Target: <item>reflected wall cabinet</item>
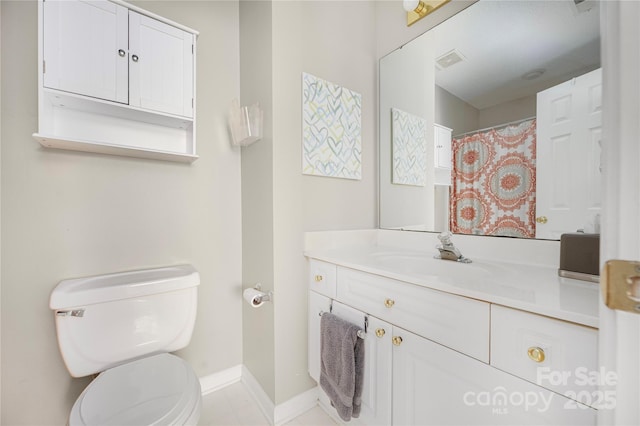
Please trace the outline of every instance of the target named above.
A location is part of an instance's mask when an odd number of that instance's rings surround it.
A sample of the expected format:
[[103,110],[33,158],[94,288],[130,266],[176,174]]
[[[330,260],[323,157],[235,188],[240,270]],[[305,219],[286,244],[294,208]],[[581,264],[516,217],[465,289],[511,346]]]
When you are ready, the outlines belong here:
[[452,153],[452,129],[442,126],[438,124],[434,124],[434,155],[435,177],[435,185],[451,185]]
[[195,137],[195,79],[196,31],[120,1],[43,0],[39,5],[39,132],[33,135],[43,146],[47,147],[185,162],[192,162],[197,159]]

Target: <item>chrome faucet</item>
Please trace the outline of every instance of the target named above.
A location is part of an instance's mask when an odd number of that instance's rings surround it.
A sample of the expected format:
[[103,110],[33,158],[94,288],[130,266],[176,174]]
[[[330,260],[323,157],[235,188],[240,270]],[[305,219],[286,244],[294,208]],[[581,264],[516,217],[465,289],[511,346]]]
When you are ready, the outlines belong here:
[[438,235],[441,245],[436,246],[440,253],[440,254],[434,257],[445,260],[450,260],[459,262],[464,263],[471,263],[471,260],[463,256],[457,247],[453,244],[451,240],[452,234],[450,231],[445,231]]

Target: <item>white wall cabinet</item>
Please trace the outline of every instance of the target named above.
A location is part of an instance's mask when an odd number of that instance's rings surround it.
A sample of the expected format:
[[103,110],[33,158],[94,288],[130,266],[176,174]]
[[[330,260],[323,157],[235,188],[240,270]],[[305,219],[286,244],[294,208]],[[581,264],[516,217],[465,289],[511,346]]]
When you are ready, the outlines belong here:
[[46,0],[39,3],[40,48],[39,99],[39,132],[33,135],[43,146],[48,147],[187,162],[197,160],[195,140],[195,50],[196,31],[120,1]]
[[451,185],[452,153],[452,129],[442,126],[438,124],[434,124],[434,155],[435,177],[435,185]]
[[[558,393],[565,389],[553,388],[544,383],[537,383],[530,375],[530,366],[521,367],[521,359],[516,359],[514,364],[507,362],[512,353],[502,350],[498,340],[525,329],[531,334],[550,341],[561,341],[577,326],[580,338],[572,343],[572,352],[595,353],[594,329],[560,321],[556,324],[547,318],[486,303],[415,286],[414,292],[403,287],[406,283],[322,262],[310,260],[309,311],[309,370],[311,377],[318,381],[320,366],[320,313],[332,309],[333,313],[355,324],[368,323],[365,344],[365,374],[362,416],[354,424],[430,425],[503,425],[519,424],[596,425],[596,410]],[[454,320],[446,315],[425,320],[424,316],[416,316],[411,321],[412,307],[404,305],[412,300],[424,307],[423,311],[449,311],[451,315],[461,317]],[[319,270],[335,276],[334,289],[319,288],[326,293],[335,294],[335,298],[316,292],[315,279]],[[567,349],[556,345],[553,350],[547,346],[550,359],[562,356]],[[447,340],[445,330],[453,334],[468,336],[471,345],[461,344],[457,336]],[[368,280],[370,284],[368,297],[358,298],[357,290]],[[581,361],[576,358],[573,363],[533,364],[544,366],[551,365],[569,369]],[[490,341],[497,358],[482,361]],[[493,327],[482,305],[496,313],[490,320],[501,321]],[[469,302],[481,304],[480,309],[472,308],[472,314],[464,314]],[[320,403],[330,410],[328,398],[320,391]],[[478,328],[487,328],[479,333],[486,342],[478,343],[472,336],[478,333]],[[481,345],[482,351],[472,350],[474,345]],[[379,298],[380,309],[371,302]],[[498,336],[489,338],[490,328]],[[453,299],[442,299],[441,294]],[[405,313],[396,312],[407,308]]]
[[44,56],[43,75],[44,87],[122,103],[128,103],[128,8],[106,1],[44,1],[44,9],[43,52]]
[[129,11],[129,41],[131,57],[129,74],[130,94],[130,105],[152,110],[188,117],[193,117],[193,63],[194,35],[185,31],[135,12]]

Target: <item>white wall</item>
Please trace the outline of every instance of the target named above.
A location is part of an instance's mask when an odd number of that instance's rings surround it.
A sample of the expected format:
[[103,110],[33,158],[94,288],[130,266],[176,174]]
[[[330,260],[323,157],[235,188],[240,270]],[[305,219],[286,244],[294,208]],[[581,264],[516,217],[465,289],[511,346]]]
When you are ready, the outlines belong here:
[[[276,405],[315,385],[307,374],[307,267],[303,252],[303,232],[314,230],[376,228],[376,181],[377,122],[376,117],[377,93],[376,89],[375,2],[334,1],[330,2],[286,2],[278,1],[273,3],[273,162],[274,214],[275,361],[276,389]],[[301,170],[301,121],[301,76],[304,71],[360,93],[362,97],[362,179],[358,181],[302,175]]]
[[225,123],[229,101],[239,93],[238,2],[140,2],[139,6],[199,30],[197,74],[198,152],[201,158],[191,165],[131,158],[44,149],[30,137],[37,129],[37,2],[33,1],[3,1],[1,22],[2,106],[2,217],[2,424],[65,424],[70,407],[89,379],[71,379],[62,361],[56,342],[53,313],[48,308],[49,295],[57,283],[64,278],[191,262],[201,273],[197,322],[191,345],[180,353],[200,377],[242,363],[241,314],[241,241],[240,152],[230,147]]

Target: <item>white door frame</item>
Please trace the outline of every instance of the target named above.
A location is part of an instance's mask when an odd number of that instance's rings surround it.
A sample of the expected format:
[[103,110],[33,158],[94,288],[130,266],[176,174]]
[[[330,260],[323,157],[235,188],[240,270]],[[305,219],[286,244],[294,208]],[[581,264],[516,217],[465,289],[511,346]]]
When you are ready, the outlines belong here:
[[[601,248],[601,262],[612,259],[640,260],[640,25],[640,2],[632,1],[601,0],[601,19],[603,74],[603,201]],[[601,303],[600,314],[600,335],[599,350],[600,364],[608,371],[617,371],[618,381],[612,388],[616,396],[617,406],[612,410],[599,410],[598,424],[603,425],[640,425],[640,315],[610,310]]]

